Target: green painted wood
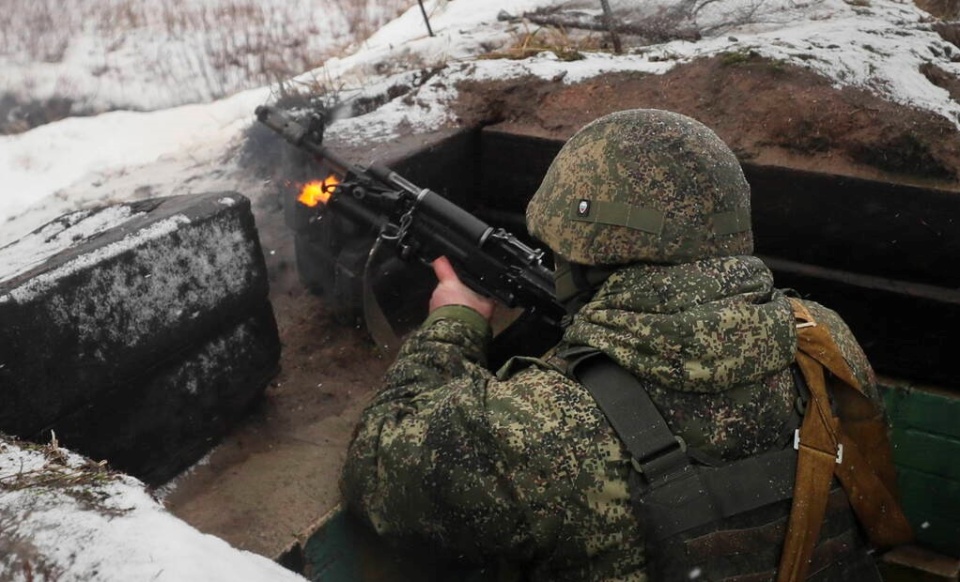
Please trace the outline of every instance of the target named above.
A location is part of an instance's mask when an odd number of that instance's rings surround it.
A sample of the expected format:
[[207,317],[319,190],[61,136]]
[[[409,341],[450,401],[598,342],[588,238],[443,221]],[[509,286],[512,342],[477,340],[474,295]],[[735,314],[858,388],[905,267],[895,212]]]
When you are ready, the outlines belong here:
[[897,469],[901,503],[914,528],[919,544],[954,557],[960,556],[960,458],[960,396],[935,389],[906,386],[886,386],[882,390],[892,428],[893,459]]
[[960,440],[953,439],[911,428],[895,428],[892,434],[895,464],[901,467],[910,468],[947,479],[955,483],[960,483]]
[[943,478],[906,468],[900,468],[898,481],[904,510],[913,525],[917,543],[954,557],[960,557],[960,482]]
[[928,389],[908,387],[887,387],[884,395],[891,421],[895,427],[907,427],[921,429],[927,432],[955,439],[960,441],[960,395]]
[[454,558],[438,552],[433,548],[424,546],[412,540],[399,546],[391,546],[344,510],[338,509],[323,520],[303,544],[304,575],[313,582],[492,582],[499,579],[500,571],[493,567],[486,568],[460,563]]
[[312,581],[337,582],[349,582],[360,580],[361,562],[361,554],[357,549],[359,545],[354,531],[344,512],[338,511],[329,517],[306,541],[303,547],[304,561],[306,565],[305,575]]
[[[903,506],[914,528],[918,544],[949,556],[960,557],[960,422],[960,397],[931,391],[887,386],[882,391],[894,429],[892,435]],[[460,580],[484,580],[496,573],[455,566],[438,556],[425,552],[423,548],[409,547],[399,550],[389,547],[345,512],[340,509],[330,515],[303,544],[305,575],[312,581],[335,582],[369,581],[374,582],[395,582],[455,579]]]
[[906,386],[887,386],[881,388],[892,427],[891,435],[894,459],[898,471],[901,501],[905,512],[913,525],[919,544],[954,557],[960,557],[960,396],[935,389]]

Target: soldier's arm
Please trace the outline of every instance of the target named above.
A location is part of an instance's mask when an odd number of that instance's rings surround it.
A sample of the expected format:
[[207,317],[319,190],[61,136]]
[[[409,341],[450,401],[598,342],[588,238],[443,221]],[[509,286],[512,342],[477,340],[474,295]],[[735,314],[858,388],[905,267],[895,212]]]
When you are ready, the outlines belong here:
[[473,559],[494,553],[506,553],[525,544],[524,516],[503,463],[498,443],[489,424],[486,408],[487,385],[493,378],[483,365],[491,333],[487,320],[474,309],[458,305],[436,306],[425,324],[408,338],[387,374],[383,386],[363,414],[349,449],[340,484],[348,507],[386,537],[423,537]]

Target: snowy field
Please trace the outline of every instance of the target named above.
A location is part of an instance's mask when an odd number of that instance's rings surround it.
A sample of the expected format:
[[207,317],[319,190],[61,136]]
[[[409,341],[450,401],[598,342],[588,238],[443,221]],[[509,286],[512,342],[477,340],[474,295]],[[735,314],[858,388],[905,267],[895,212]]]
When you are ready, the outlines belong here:
[[[321,65],[283,83],[284,87],[325,87],[342,99],[381,95],[391,84],[414,84],[416,108],[398,98],[367,114],[335,122],[330,135],[355,143],[393,139],[400,126],[413,131],[430,131],[453,121],[446,104],[456,98],[456,82],[466,78],[502,78],[531,73],[550,78],[562,72],[567,83],[611,71],[643,71],[659,73],[693,58],[731,51],[750,51],[817,70],[840,86],[866,87],[887,99],[929,110],[960,124],[960,106],[918,70],[924,62],[960,76],[960,63],[952,61],[957,49],[932,30],[932,18],[909,2],[890,0],[811,0],[720,0],[697,14],[696,27],[709,32],[699,42],[679,41],[630,49],[622,55],[586,51],[584,60],[565,62],[548,52],[525,60],[473,59],[479,54],[507,47],[536,26],[515,17],[548,6],[572,4],[539,0],[427,0],[425,4],[435,36],[429,37],[418,5],[409,1],[410,9],[361,42],[343,48],[343,35],[312,34],[313,27],[350,28],[313,2],[261,2],[263,13],[297,21],[270,25],[281,31],[297,27],[322,56],[323,40],[343,49],[341,56],[324,60]],[[110,53],[70,48],[59,63],[32,62],[28,49],[7,40],[5,50],[20,47],[21,53],[0,55],[1,86],[36,97],[66,87],[71,98],[108,107],[147,109],[151,111],[115,111],[91,117],[73,117],[0,139],[0,247],[58,215],[100,201],[121,200],[136,196],[183,193],[187,177],[191,188],[229,186],[242,172],[231,155],[252,119],[255,106],[276,99],[281,87],[275,83],[242,90],[211,102],[194,102],[210,84],[184,59],[169,62],[169,73],[150,75],[139,59],[151,54],[148,43],[132,36]],[[75,23],[79,36],[70,46],[104,46],[96,25]],[[98,84],[89,67],[106,53],[116,74]],[[186,35],[176,50],[195,55],[201,45],[217,44]],[[586,15],[599,13],[599,2],[580,0],[576,3]],[[756,9],[743,25],[729,16],[746,6]],[[442,66],[441,73],[418,85],[422,69]],[[240,0],[193,0],[192,5],[240,4]],[[69,77],[76,80],[65,84],[55,80]],[[162,18],[164,1],[155,9]],[[327,20],[317,26],[318,12]]]
[[[412,86],[405,99],[387,100],[374,110],[353,114],[347,106],[327,134],[341,143],[372,143],[394,139],[401,131],[429,132],[455,122],[448,106],[457,98],[457,82],[467,79],[494,79],[534,75],[570,83],[612,71],[642,71],[656,74],[698,57],[743,50],[813,69],[842,86],[864,87],[889,100],[934,112],[960,126],[960,106],[919,71],[925,62],[960,76],[955,48],[931,29],[932,18],[909,2],[890,0],[756,0],[719,0],[698,13],[690,24],[703,31],[702,39],[628,48],[622,55],[584,51],[584,59],[567,63],[550,51],[525,59],[476,59],[478,55],[508,48],[536,27],[520,17],[525,13],[562,3],[539,0],[424,0],[434,35],[429,37],[419,6],[413,1],[378,10],[385,4],[306,0],[192,0],[184,3],[111,0],[63,3],[59,0],[6,0],[16,6],[0,17],[0,86],[10,101],[62,98],[77,104],[78,111],[104,113],[70,117],[0,138],[0,249],[63,213],[108,202],[209,190],[256,190],[253,176],[239,161],[238,149],[257,105],[273,102],[284,90],[328,88],[343,102],[385,95],[389,86]],[[110,482],[102,489],[126,510],[110,529],[91,516],[74,530],[96,550],[107,548],[124,563],[104,562],[98,580],[154,579],[158,560],[170,560],[170,580],[209,580],[208,572],[176,569],[177,558],[220,546],[159,511],[158,506],[138,493],[123,492]],[[64,521],[62,510],[75,502],[54,492],[40,497],[47,508],[30,506],[36,521],[38,551],[50,551],[58,542],[39,535]],[[0,450],[0,480],[46,461],[35,452],[10,447]],[[30,244],[21,244],[17,256],[0,252],[0,282],[37,260]],[[229,570],[225,579],[274,579],[270,564]],[[633,2],[631,17],[662,13],[663,4]],[[9,506],[26,502],[23,491],[0,491],[0,503]],[[586,17],[599,13],[599,2],[580,0],[575,4]],[[23,33],[28,24],[44,32],[40,37]],[[156,531],[154,540],[138,538],[142,531]],[[232,27],[220,25],[225,14],[234,18]],[[730,19],[747,8],[754,10],[747,17]],[[426,67],[438,70],[432,77],[421,74]],[[145,561],[123,560],[128,553]]]
[[114,109],[155,110],[191,103],[209,102],[246,89],[279,81],[314,68],[355,41],[364,38],[412,4],[411,0],[207,0],[173,1],[104,0],[65,2],[58,0],[6,0],[0,22],[0,69],[4,90],[18,100],[70,99],[77,110],[84,112]]

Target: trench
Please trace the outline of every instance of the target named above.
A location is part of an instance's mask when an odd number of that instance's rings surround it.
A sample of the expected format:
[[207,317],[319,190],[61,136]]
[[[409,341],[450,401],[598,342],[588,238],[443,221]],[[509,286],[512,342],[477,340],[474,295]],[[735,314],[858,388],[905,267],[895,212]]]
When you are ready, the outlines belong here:
[[[917,544],[948,555],[960,556],[960,518],[930,520],[938,512],[960,517],[960,472],[949,461],[960,453],[960,433],[954,420],[960,412],[960,385],[952,368],[953,332],[960,323],[960,195],[956,192],[744,163],[744,171],[752,190],[752,210],[756,252],[772,270],[777,287],[792,289],[839,312],[848,323],[878,372],[893,429],[896,462],[906,510],[918,533]],[[523,209],[562,143],[493,126],[462,131],[388,162],[393,169],[416,184],[440,193],[490,223],[520,235],[525,232]],[[409,548],[399,553],[384,547],[340,510],[327,515],[310,534],[286,552],[282,559],[315,580],[404,580],[442,578],[429,554],[421,556]],[[352,244],[339,241],[333,249],[295,217],[298,264],[302,281],[332,304],[349,311],[361,309],[363,265],[371,240],[358,233]],[[401,332],[423,319],[423,307],[434,282],[427,270],[399,268],[407,279],[402,286],[388,277],[374,286],[392,324]]]
[[[744,171],[752,190],[752,210],[756,252],[773,271],[778,287],[794,289],[804,297],[832,307],[847,320],[879,374],[954,388],[960,387],[951,366],[952,332],[960,322],[960,195],[956,192],[744,163]],[[489,127],[482,130],[466,131],[398,160],[391,167],[418,184],[441,193],[492,224],[502,226],[516,234],[525,233],[523,209],[562,143]],[[357,263],[365,254],[347,249],[335,257],[350,276],[331,288],[329,272],[314,273],[334,302],[349,302],[363,270]],[[422,313],[408,314],[410,301],[392,309],[395,317],[416,320]],[[380,292],[390,304],[388,284]]]

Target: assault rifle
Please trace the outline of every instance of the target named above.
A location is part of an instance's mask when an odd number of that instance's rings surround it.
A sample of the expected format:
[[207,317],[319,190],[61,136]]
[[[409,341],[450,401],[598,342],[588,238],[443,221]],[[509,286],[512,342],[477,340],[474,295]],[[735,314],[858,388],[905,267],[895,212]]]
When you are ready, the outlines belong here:
[[476,292],[494,298],[508,307],[520,307],[525,310],[516,321],[496,337],[489,356],[490,364],[497,367],[511,355],[540,355],[560,339],[564,308],[556,301],[552,270],[543,264],[544,253],[525,244],[502,228],[495,228],[433,191],[417,186],[388,168],[378,165],[363,167],[353,165],[323,146],[324,118],[316,115],[305,127],[275,107],[259,106],[255,112],[258,120],[289,142],[330,167],[334,174],[319,185],[315,198],[320,201],[319,212],[334,212],[379,232],[375,245],[386,244],[394,248],[401,259],[428,263],[442,255],[450,260],[462,281]]

